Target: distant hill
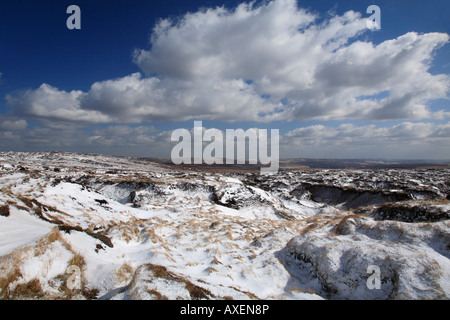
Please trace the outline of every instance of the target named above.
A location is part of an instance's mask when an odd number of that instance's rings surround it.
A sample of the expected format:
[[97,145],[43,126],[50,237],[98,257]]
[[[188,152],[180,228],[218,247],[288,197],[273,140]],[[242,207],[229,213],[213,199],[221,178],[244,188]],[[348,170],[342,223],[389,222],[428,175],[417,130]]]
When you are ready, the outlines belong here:
[[[284,170],[289,169],[293,170],[298,169],[399,169],[406,168],[404,169],[422,168],[427,169],[450,168],[450,160],[407,160],[373,159],[321,159],[299,158],[280,159],[280,169]],[[203,170],[244,170],[254,171],[259,170],[260,165],[240,164],[220,164],[208,165],[204,164],[200,165],[196,164],[184,164],[180,167]],[[171,166],[175,166],[170,159],[162,158],[141,158],[146,160]]]

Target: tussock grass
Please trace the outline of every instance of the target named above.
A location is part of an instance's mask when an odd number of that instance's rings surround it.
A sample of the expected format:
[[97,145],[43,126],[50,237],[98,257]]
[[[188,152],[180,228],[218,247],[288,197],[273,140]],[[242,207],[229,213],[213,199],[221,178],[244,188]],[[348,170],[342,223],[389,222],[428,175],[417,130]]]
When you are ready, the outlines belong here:
[[[0,297],[3,299],[10,299],[11,293],[10,288],[9,288],[12,283],[22,278],[22,274],[19,268],[15,267],[12,272],[6,274],[6,276],[0,277],[0,288],[1,292],[0,293]],[[2,272],[3,274],[3,269]]]
[[49,244],[50,243],[57,241],[63,242],[66,247],[70,247],[70,245],[64,240],[63,239],[58,229],[56,228],[54,228],[53,231],[46,236],[46,240]]
[[59,242],[69,251],[74,252],[74,251],[70,244],[65,240],[63,238],[58,228],[59,227],[54,227],[51,232],[39,240],[37,244],[33,247],[34,251],[34,256],[38,256],[43,255],[48,248],[50,244],[54,243],[55,242]]
[[129,283],[132,279],[135,271],[133,267],[127,263],[125,263],[114,272],[116,279],[119,283]]
[[[86,265],[85,258],[74,250],[71,246],[62,236],[57,226],[53,230],[43,237],[34,245],[24,247],[0,258],[0,298],[8,300],[23,299],[62,299],[67,300],[75,298],[80,299],[95,299],[98,294],[98,290],[94,288],[87,288],[83,280],[83,272]],[[21,271],[21,267],[30,257],[40,257],[45,255],[55,242],[59,243],[66,249],[72,253],[72,258],[68,261],[68,266],[77,266],[81,272],[81,287],[72,290],[67,287],[67,282],[71,274],[65,273],[61,274],[51,279],[43,278],[39,278],[32,279],[26,282]],[[42,291],[48,281],[50,287],[57,289],[58,293]],[[50,262],[46,262],[44,269],[44,274],[47,269]]]
[[150,238],[153,244],[154,243],[164,243],[165,241],[164,239],[158,236],[153,228],[151,229],[146,229],[146,231]]
[[[241,290],[234,286],[227,286],[230,288],[236,291],[244,294],[248,296],[250,298],[248,299],[255,300],[262,300],[254,294],[252,293],[247,291]],[[233,299],[232,297],[231,300]]]
[[[147,271],[152,271],[153,277],[158,278],[163,278],[168,280],[173,281],[184,283],[185,287],[189,294],[192,300],[197,300],[204,299],[208,300],[215,297],[210,291],[194,284],[190,281],[183,277],[175,274],[169,271],[163,266],[151,264],[147,264],[143,266]],[[147,291],[148,292],[155,295],[160,298],[164,298],[164,296],[160,294],[156,291],[151,290],[151,292]],[[136,279],[136,273],[132,283],[135,283]]]
[[75,253],[69,262],[69,266],[76,266],[80,268],[80,270],[82,270],[86,264],[84,257],[77,253]]
[[12,293],[10,293],[11,298],[15,300],[28,299],[37,299],[41,298],[45,296],[45,294],[42,289],[41,283],[40,283],[39,279],[33,279],[29,281],[30,282],[17,284]]
[[168,297],[163,295],[159,292],[153,289],[149,289],[151,290],[146,290],[148,294],[155,296],[157,301],[158,300],[160,301],[163,300],[169,300]]
[[191,282],[185,279],[184,278],[185,285],[192,299],[197,300],[205,299],[209,300],[212,295],[212,293],[205,289],[195,285]]
[[131,242],[137,242],[141,241],[140,232],[139,225],[138,227],[138,222],[132,221],[130,221],[125,224],[120,224],[116,225],[111,228],[109,228],[109,232],[115,229],[119,232],[120,236],[124,241],[128,243]]

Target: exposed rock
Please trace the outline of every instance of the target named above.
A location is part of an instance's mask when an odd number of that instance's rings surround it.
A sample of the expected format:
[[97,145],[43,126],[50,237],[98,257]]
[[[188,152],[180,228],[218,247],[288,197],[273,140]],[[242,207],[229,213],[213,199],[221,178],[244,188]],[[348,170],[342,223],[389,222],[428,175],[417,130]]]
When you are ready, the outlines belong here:
[[433,222],[446,220],[450,219],[450,206],[447,206],[446,208],[435,205],[417,204],[418,205],[411,204],[407,204],[395,203],[393,204],[386,204],[381,206],[373,213],[373,217],[377,220],[390,220],[406,222]]
[[346,235],[355,232],[357,226],[354,218],[345,218],[336,226],[335,231],[338,235]]
[[359,190],[352,188],[348,188],[326,185],[318,185],[305,183],[290,193],[300,199],[306,192],[313,201],[320,202],[335,206],[345,210],[357,208],[363,206],[379,204],[396,201],[411,200],[411,195],[404,192],[394,192],[371,190]]
[[10,210],[8,205],[3,205],[5,206],[0,206],[0,216],[8,217],[10,214]]

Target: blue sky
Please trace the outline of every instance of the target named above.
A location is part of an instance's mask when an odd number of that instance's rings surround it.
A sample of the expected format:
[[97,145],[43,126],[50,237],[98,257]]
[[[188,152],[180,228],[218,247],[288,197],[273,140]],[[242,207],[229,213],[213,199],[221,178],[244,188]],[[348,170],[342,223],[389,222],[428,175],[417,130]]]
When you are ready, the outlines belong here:
[[[448,98],[450,66],[450,47],[448,43],[450,2],[445,0],[419,1],[311,1],[279,0],[259,2],[236,9],[243,1],[123,1],[51,1],[1,0],[0,8],[0,150],[34,151],[45,150],[61,150],[81,152],[98,152],[131,156],[168,157],[170,153],[170,131],[179,128],[192,128],[194,118],[209,128],[280,128],[281,157],[450,159],[450,104]],[[366,8],[373,4],[380,6],[382,29],[377,31],[365,30],[361,23],[367,17]],[[68,30],[66,8],[73,3],[81,8],[81,30]]]

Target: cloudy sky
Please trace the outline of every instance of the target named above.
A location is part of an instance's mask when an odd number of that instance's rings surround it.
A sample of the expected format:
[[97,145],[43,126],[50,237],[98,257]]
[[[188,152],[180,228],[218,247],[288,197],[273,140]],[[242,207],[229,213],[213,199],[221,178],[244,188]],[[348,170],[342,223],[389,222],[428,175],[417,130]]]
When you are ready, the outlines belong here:
[[[229,129],[247,128],[280,129],[280,157],[341,158],[450,159],[450,19],[450,2],[446,0],[372,0],[273,0],[248,2],[231,0],[163,1],[49,0],[45,1],[1,0],[0,8],[0,151],[48,151],[55,150],[102,153],[131,156],[168,157],[175,143],[170,141],[172,131],[179,128],[192,129],[195,120],[202,120],[205,128]],[[81,8],[81,30],[68,30],[66,8],[73,3]],[[368,30],[366,9],[374,3],[381,8],[381,30]]]

